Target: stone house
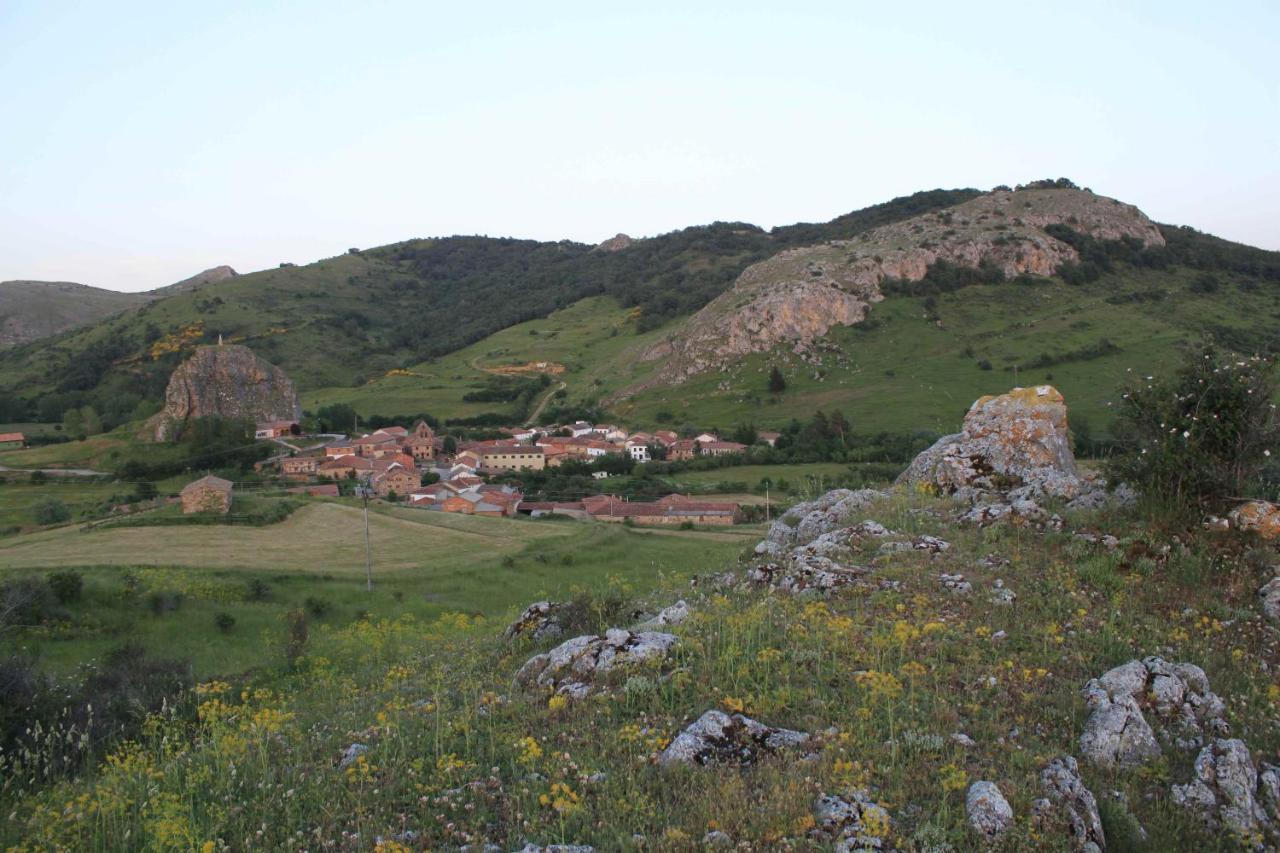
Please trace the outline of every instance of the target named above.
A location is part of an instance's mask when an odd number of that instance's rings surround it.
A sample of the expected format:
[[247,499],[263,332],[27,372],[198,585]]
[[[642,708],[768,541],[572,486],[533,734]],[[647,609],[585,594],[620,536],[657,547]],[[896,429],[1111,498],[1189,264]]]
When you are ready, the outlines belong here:
[[180,500],[184,514],[204,513],[227,514],[232,506],[232,482],[215,476],[209,475],[186,485],[180,492]]
[[668,460],[675,461],[684,461],[694,459],[701,451],[701,446],[696,440],[688,439],[682,439],[674,442],[669,446],[668,453]]
[[701,443],[702,453],[713,456],[721,456],[744,453],[747,449],[746,445],[736,442],[715,440]]
[[283,459],[280,464],[281,474],[287,478],[294,479],[303,478],[317,474],[320,466],[324,460],[321,456],[300,456]]
[[375,477],[372,484],[375,493],[380,497],[385,499],[393,492],[401,499],[420,487],[420,477],[414,470],[401,467],[395,467]]

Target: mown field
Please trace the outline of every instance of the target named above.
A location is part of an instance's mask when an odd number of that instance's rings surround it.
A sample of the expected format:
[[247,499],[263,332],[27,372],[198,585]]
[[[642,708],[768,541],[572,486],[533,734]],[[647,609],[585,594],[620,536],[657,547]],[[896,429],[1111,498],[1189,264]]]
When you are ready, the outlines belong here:
[[[0,841],[24,849],[164,849],[331,848],[438,849],[488,842],[509,850],[531,844],[582,843],[604,850],[694,850],[713,829],[755,849],[830,849],[814,836],[816,798],[862,791],[890,815],[869,832],[899,849],[982,849],[965,818],[965,791],[976,779],[995,781],[1014,809],[1014,823],[991,850],[1071,850],[1065,819],[1034,820],[1040,770],[1056,756],[1079,754],[1078,740],[1089,712],[1079,690],[1085,681],[1118,664],[1150,654],[1201,665],[1225,705],[1230,731],[1266,758],[1280,749],[1280,689],[1275,684],[1275,630],[1260,616],[1255,593],[1276,553],[1255,540],[1193,536],[1167,557],[1132,557],[1133,547],[1165,541],[1139,517],[1110,514],[1071,515],[1065,533],[955,527],[952,503],[902,491],[864,512],[903,536],[938,535],[952,543],[938,558],[917,550],[882,553],[872,541],[854,558],[872,569],[868,579],[823,598],[689,584],[678,578],[635,588],[621,602],[605,591],[584,604],[578,631],[629,625],[634,611],[687,597],[694,615],[673,630],[680,642],[669,660],[602,678],[597,696],[573,703],[515,684],[513,675],[530,656],[557,643],[503,639],[504,619],[461,615],[322,620],[290,664],[278,642],[251,673],[204,683],[190,701],[151,718],[136,741],[117,746],[108,760],[59,785],[33,785],[32,764],[16,763],[1,794],[9,820],[0,826]],[[1170,786],[1188,780],[1194,753],[1166,745],[1162,758],[1134,771],[1109,771],[1081,763],[1084,782],[1096,794],[1110,850],[1229,850],[1238,840],[1210,834],[1170,797]],[[753,766],[661,767],[655,758],[690,721],[712,708],[745,712],[758,721],[816,734],[808,750],[756,756]],[[683,567],[711,572],[724,566],[704,539],[684,541],[673,533],[653,538],[706,551]],[[1073,538],[1071,530],[1107,530],[1123,540],[1114,552]],[[974,588],[959,596],[939,583],[939,572],[962,572]],[[599,533],[628,548],[637,534],[612,527]],[[1011,605],[994,598],[997,581],[1017,594]],[[341,756],[355,742],[368,750],[344,765]],[[293,595],[291,580],[272,585],[272,596]],[[595,566],[581,547],[560,552]],[[501,584],[484,584],[484,594],[505,595]],[[360,606],[353,590],[338,608]]]
[[[318,600],[319,624],[342,626],[364,613],[392,619],[408,613],[425,619],[446,612],[493,615],[540,598],[568,595],[573,587],[600,588],[611,580],[648,588],[664,577],[687,577],[707,556],[730,561],[750,543],[759,530],[718,532],[632,530],[622,526],[464,517],[380,506],[369,514],[374,592],[366,591],[363,513],[354,505],[312,501],[278,524],[257,527],[216,525],[105,527],[84,532],[76,525],[0,539],[0,582],[70,569],[80,572],[88,583],[84,601],[70,608],[66,626],[24,640],[24,647],[61,671],[132,639],[154,652],[191,658],[202,677],[247,669],[269,662],[281,633],[281,614]],[[149,610],[151,597],[180,594],[181,605],[158,615]],[[217,631],[213,619],[225,611],[237,621],[233,631]],[[250,591],[258,583],[271,590],[259,601]],[[135,592],[127,592],[130,576],[141,579]]]

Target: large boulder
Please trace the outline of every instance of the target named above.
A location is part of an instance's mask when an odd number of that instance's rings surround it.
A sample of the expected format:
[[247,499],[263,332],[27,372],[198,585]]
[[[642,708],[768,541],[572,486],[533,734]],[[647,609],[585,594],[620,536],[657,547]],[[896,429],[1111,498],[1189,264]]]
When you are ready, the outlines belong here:
[[966,797],[966,812],[970,826],[981,836],[988,839],[993,839],[1011,826],[1014,819],[1012,808],[997,786],[991,781],[976,781],[969,787]]
[[643,662],[662,660],[679,641],[673,634],[654,632],[635,633],[623,629],[610,629],[604,636],[586,635],[570,639],[548,652],[534,656],[516,674],[516,681],[525,686],[551,689],[562,695],[579,698],[588,694],[594,689],[596,680],[617,668]]
[[887,497],[883,492],[867,489],[853,491],[846,489],[835,489],[813,501],[800,503],[792,507],[771,525],[764,540],[756,548],[757,554],[778,556],[798,546],[807,545],[822,536],[848,524],[856,512],[876,501]]
[[248,347],[235,345],[198,346],[192,357],[175,369],[167,386],[163,410],[148,422],[148,431],[156,441],[172,440],[190,420],[203,417],[247,419],[256,423],[272,421],[298,421],[301,417],[301,408],[294,384],[282,370],[254,354]]
[[1262,539],[1273,540],[1280,538],[1280,506],[1264,501],[1251,501],[1240,506],[1231,512],[1229,517],[1234,526],[1242,530],[1256,532]]
[[717,710],[709,710],[673,739],[658,758],[662,765],[709,765],[714,764],[744,766],[754,763],[759,757],[806,744],[810,737],[807,733],[772,727],[738,713],[730,714]]
[[1026,487],[1023,497],[1049,496],[1075,498],[1085,489],[1069,445],[1066,405],[1061,394],[1052,386],[1042,385],[1029,388],[1016,388],[1005,394],[980,398],[971,407],[965,418],[961,433],[944,437],[920,455],[899,478],[900,483],[924,483],[948,494],[971,486],[1000,492],[1016,486]]

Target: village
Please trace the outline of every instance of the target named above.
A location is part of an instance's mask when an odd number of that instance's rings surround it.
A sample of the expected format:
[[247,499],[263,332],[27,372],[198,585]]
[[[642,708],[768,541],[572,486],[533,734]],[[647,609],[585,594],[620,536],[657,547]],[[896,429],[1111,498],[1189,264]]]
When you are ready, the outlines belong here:
[[[430,511],[492,517],[545,516],[644,525],[730,525],[744,521],[743,507],[734,502],[701,500],[675,493],[653,500],[632,500],[606,491],[567,501],[527,501],[517,486],[490,481],[507,474],[555,469],[569,462],[592,464],[612,455],[641,464],[659,459],[672,461],[746,453],[748,446],[705,432],[683,439],[675,431],[632,432],[613,424],[578,423],[502,430],[510,437],[460,443],[440,435],[423,419],[410,427],[388,426],[357,437],[340,437],[302,450],[287,441],[298,436],[298,424],[287,420],[257,424],[255,437],[277,442],[290,450],[260,464],[260,469],[274,468],[283,479],[295,484],[288,491],[323,497],[336,497],[343,492],[339,484],[354,484],[354,494]],[[231,510],[233,483],[208,475],[186,485],[180,495],[184,513],[226,513]],[[760,432],[759,441],[772,446],[779,433]],[[602,469],[591,474],[597,480],[607,480],[608,472]]]

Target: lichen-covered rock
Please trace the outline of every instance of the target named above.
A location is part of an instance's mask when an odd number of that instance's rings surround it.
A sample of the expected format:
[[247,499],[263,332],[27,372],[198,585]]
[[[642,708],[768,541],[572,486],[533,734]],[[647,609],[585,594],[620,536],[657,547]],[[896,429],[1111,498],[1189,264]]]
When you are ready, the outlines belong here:
[[236,345],[199,346],[190,358],[174,371],[167,386],[163,410],[148,422],[153,438],[161,441],[170,440],[180,433],[184,425],[192,419],[202,417],[247,419],[256,423],[270,421],[298,421],[301,417],[301,408],[294,384],[282,370],[254,354],[248,347]]
[[869,573],[869,568],[857,565],[841,565],[826,557],[814,556],[793,557],[786,564],[768,563],[754,566],[748,570],[746,576],[748,583],[793,594],[812,593],[824,594],[853,583],[859,578]]
[[989,781],[977,781],[970,786],[966,795],[966,812],[970,826],[980,835],[988,839],[992,839],[1004,832],[1012,824],[1014,816],[1011,806],[995,784]]
[[1080,741],[1081,754],[1094,765],[1110,768],[1131,768],[1157,758],[1161,753],[1160,741],[1143,712],[1148,710],[1160,725],[1159,736],[1180,748],[1192,749],[1203,745],[1206,736],[1227,735],[1228,728],[1224,718],[1225,705],[1209,688],[1208,680],[1201,667],[1188,663],[1171,664],[1158,657],[1148,657],[1141,661],[1135,660],[1114,668],[1086,684],[1083,693],[1092,712]]
[[847,525],[854,513],[875,501],[887,497],[883,492],[867,489],[853,491],[846,489],[836,489],[811,502],[803,502],[792,507],[771,525],[764,541],[757,548],[758,553],[780,553],[800,545],[806,545],[824,534],[829,533]]
[[679,734],[658,757],[662,765],[682,764],[748,766],[764,755],[776,753],[784,749],[803,746],[811,739],[807,733],[768,726],[739,713],[727,714],[718,710],[709,710]]
[[1040,782],[1046,792],[1051,810],[1058,810],[1063,814],[1071,831],[1075,849],[1089,853],[1101,853],[1106,847],[1105,835],[1095,797],[1082,781],[1076,759],[1070,756],[1055,759],[1041,771]]
[[1272,621],[1280,621],[1280,576],[1277,576],[1259,589],[1259,595],[1264,612]]
[[529,605],[514,622],[505,629],[504,637],[508,639],[516,639],[527,635],[535,640],[551,639],[562,635],[564,630],[562,620],[564,605],[547,601],[540,601]]
[[366,744],[360,743],[353,743],[345,748],[339,761],[339,767],[345,767],[357,761],[359,757],[367,753],[369,748]]
[[848,853],[887,849],[891,830],[891,820],[887,810],[873,801],[866,791],[858,790],[844,796],[824,795],[819,798],[813,807],[815,824],[809,835],[812,840],[831,843],[836,853]]
[[1280,538],[1280,506],[1264,501],[1251,501],[1238,507],[1229,514],[1230,521],[1237,529],[1255,532],[1263,539],[1270,540]]
[[1021,498],[1046,496],[1077,497],[1084,487],[1069,446],[1066,405],[1061,394],[1053,386],[1042,385],[1031,388],[1016,388],[1003,395],[979,398],[970,408],[959,436],[948,436],[923,453],[898,479],[903,483],[925,483],[947,494],[966,487],[995,488],[1004,483],[1024,489],[1017,494]]
[[653,618],[645,620],[637,625],[635,630],[645,631],[668,626],[681,624],[687,620],[690,614],[690,609],[686,601],[682,599],[658,612]]
[[1225,830],[1243,840],[1259,841],[1267,834],[1275,841],[1273,817],[1268,815],[1263,803],[1275,796],[1265,785],[1260,786],[1259,775],[1246,745],[1238,739],[1217,739],[1203,748],[1196,758],[1193,779],[1189,784],[1172,786],[1173,803],[1199,815],[1210,828]]
[[663,659],[679,641],[674,635],[660,632],[633,632],[622,629],[610,629],[604,636],[586,635],[571,639],[545,653],[533,657],[517,672],[516,681],[524,686],[548,688],[571,698],[582,698],[594,689],[596,679],[618,668],[643,662]]

